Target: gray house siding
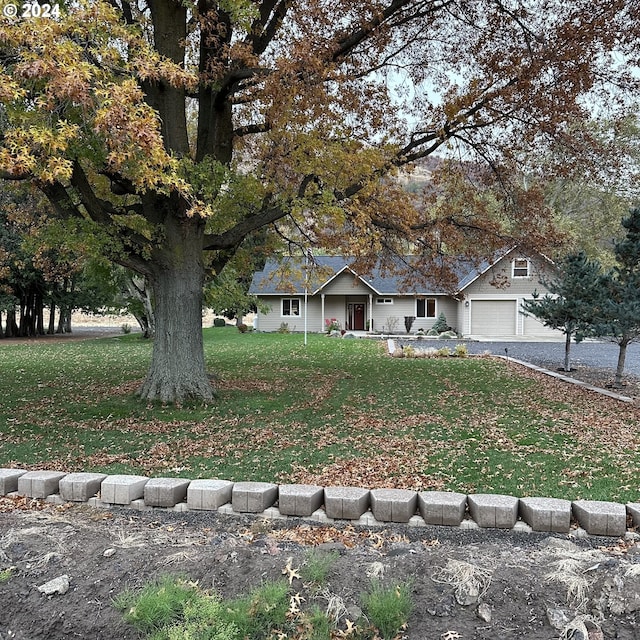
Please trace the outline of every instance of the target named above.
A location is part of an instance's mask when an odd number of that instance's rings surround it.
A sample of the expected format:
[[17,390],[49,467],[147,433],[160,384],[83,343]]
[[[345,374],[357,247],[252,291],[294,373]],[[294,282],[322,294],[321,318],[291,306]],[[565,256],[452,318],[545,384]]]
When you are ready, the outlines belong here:
[[[327,322],[335,319],[342,328],[349,330],[389,331],[391,325],[394,331],[401,334],[405,332],[404,317],[415,316],[412,333],[422,329],[427,332],[443,312],[448,323],[459,334],[465,337],[482,336],[538,336],[561,335],[551,331],[535,319],[521,313],[522,300],[531,298],[534,291],[544,294],[548,292],[539,279],[550,275],[551,263],[543,258],[529,259],[516,249],[508,252],[492,264],[486,263],[479,268],[461,266],[461,274],[456,297],[444,292],[401,294],[395,279],[374,270],[372,274],[361,278],[345,267],[346,259],[334,256],[319,257],[318,260],[329,273],[325,280],[309,285],[307,306],[308,316],[307,329],[311,332],[323,332]],[[269,313],[257,313],[257,328],[262,331],[277,331],[284,322],[291,331],[304,331],[304,283],[289,283],[290,288],[298,293],[287,293],[270,276],[274,271],[274,266],[268,264],[263,272],[256,273],[250,291],[269,307]],[[428,317],[418,317],[418,300],[425,300],[421,305]]]
[[[268,308],[268,313],[258,312],[254,321],[254,325],[258,330],[266,332],[273,332],[278,330],[283,323],[287,324],[290,331],[304,331],[304,295],[288,294],[274,296],[258,296],[259,301],[261,306],[265,304]],[[309,297],[308,302],[308,331],[320,331],[318,327],[313,325],[320,313],[320,306],[319,301]],[[299,300],[300,315],[296,316],[282,316],[282,298]]]
[[545,294],[546,290],[538,281],[548,272],[540,262],[529,260],[530,270],[528,277],[513,277],[513,256],[507,256],[484,273],[464,290],[465,297],[469,298],[488,294],[514,297],[519,296],[531,297],[534,290]]
[[[466,336],[537,336],[542,337],[559,336],[560,332],[544,327],[537,319],[525,316],[521,311],[522,300],[531,299],[535,291],[541,294],[549,293],[540,280],[550,275],[549,263],[542,260],[529,259],[513,251],[487,270],[464,289],[464,304],[459,307],[461,332]],[[514,273],[514,260],[527,261],[528,273],[524,278]]]
[[368,295],[372,290],[350,271],[345,271],[334,278],[318,292],[328,295]]

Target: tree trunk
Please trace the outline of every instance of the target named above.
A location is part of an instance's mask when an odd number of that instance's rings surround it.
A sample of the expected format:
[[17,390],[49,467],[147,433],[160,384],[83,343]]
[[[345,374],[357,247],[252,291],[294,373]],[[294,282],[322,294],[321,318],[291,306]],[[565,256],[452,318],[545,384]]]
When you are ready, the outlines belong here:
[[66,333],[72,333],[72,314],[74,305],[75,293],[76,277],[72,275],[70,285],[70,290],[69,303],[65,307],[64,329]]
[[38,291],[35,295],[34,309],[35,315],[35,319],[36,323],[35,330],[36,335],[41,336],[45,334],[44,327],[44,302],[42,294]]
[[7,310],[7,314],[5,332],[5,338],[14,337],[18,336],[19,330],[16,320],[16,307],[12,306],[11,308]]
[[49,320],[47,334],[52,336],[55,332],[55,317],[56,305],[53,299],[50,304],[49,316]]
[[619,344],[619,353],[618,360],[615,377],[614,386],[619,389],[622,385],[622,378],[625,366],[626,354],[628,344],[628,340],[622,340]]
[[213,389],[205,368],[202,332],[202,312],[204,273],[202,258],[203,225],[196,220],[190,219],[177,220],[170,217],[165,225],[165,241],[163,247],[154,258],[150,279],[155,301],[155,335],[151,365],[146,379],[138,393],[143,399],[168,403],[181,403],[187,400],[209,401],[213,399]]
[[155,324],[154,311],[148,278],[139,276],[132,276],[124,282],[129,295],[137,304],[129,304],[130,311],[138,323],[142,331],[142,336],[146,339],[153,338],[155,334]]
[[68,279],[64,278],[62,286],[60,299],[59,306],[59,316],[56,334],[60,334],[64,333],[65,325],[66,300],[68,299],[67,293],[68,283]]
[[59,312],[59,315],[57,327],[55,333],[58,334],[63,334],[64,332],[64,306],[61,305]]
[[565,349],[564,364],[564,372],[571,372],[570,359],[571,340],[572,332],[568,328],[566,331]]

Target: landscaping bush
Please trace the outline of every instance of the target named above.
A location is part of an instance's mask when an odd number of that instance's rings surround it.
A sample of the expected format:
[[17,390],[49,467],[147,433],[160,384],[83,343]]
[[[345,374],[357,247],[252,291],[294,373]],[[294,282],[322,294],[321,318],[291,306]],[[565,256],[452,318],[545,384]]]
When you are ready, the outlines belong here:
[[415,316],[404,316],[404,322],[407,335],[411,332],[411,329],[415,320]]
[[458,344],[454,349],[454,355],[458,357],[466,357],[468,354],[467,346],[464,344]]
[[433,331],[437,332],[438,335],[451,330],[451,327],[448,325],[445,314],[441,312],[438,317],[432,328]]
[[398,634],[406,623],[412,607],[411,595],[409,586],[405,584],[385,587],[375,581],[369,592],[363,595],[362,600],[364,609],[368,619],[379,632],[384,640],[393,640]]
[[216,327],[224,327],[226,326],[226,322],[224,318],[215,318],[213,322],[213,326]]

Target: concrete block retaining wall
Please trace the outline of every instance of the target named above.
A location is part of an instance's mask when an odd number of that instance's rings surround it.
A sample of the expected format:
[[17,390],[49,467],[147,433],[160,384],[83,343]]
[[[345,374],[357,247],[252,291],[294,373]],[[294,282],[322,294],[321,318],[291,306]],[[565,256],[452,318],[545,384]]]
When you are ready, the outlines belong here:
[[0,469],[0,496],[22,496],[46,500],[53,503],[78,502],[98,508],[125,507],[140,510],[163,508],[181,512],[191,510],[207,510],[230,514],[255,514],[269,518],[299,517],[325,523],[346,520],[367,526],[398,522],[414,526],[440,525],[464,528],[497,528],[524,531],[569,532],[572,519],[589,535],[620,536],[625,534],[629,522],[634,526],[640,526],[640,503],[621,504],[610,502],[580,500],[575,502],[541,497],[518,498],[513,496],[486,494],[466,495],[452,492],[354,488],[288,484],[283,485],[261,482],[234,482],[216,479],[156,478],[134,475],[112,475],[89,473],[65,473],[53,471],[30,471],[19,469]]

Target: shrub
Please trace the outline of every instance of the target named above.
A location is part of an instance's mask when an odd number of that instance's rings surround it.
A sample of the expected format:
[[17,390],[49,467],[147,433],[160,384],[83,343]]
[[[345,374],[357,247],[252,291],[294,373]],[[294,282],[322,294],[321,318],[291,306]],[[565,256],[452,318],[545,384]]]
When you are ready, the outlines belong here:
[[412,607],[410,589],[407,583],[388,587],[383,587],[379,582],[374,582],[370,591],[362,596],[364,610],[369,620],[380,633],[383,640],[391,640],[396,637],[406,623]]
[[115,607],[124,611],[124,619],[133,625],[147,637],[154,640],[184,640],[199,638],[210,640],[238,640],[238,631],[234,624],[224,620],[225,612],[219,599],[203,591],[194,583],[167,576],[145,586],[137,595],[127,590],[114,600]]
[[238,324],[237,323],[237,327],[240,332],[241,333],[245,333],[248,331],[248,327],[246,324],[242,323]]
[[168,576],[166,576],[146,586],[137,594],[127,591],[119,595],[114,602],[116,607],[124,612],[124,620],[133,625],[141,632],[148,633],[155,631],[182,618],[185,606],[198,595],[194,584]]
[[239,598],[234,601],[225,603],[225,618],[227,623],[233,624],[238,630],[240,638],[249,638],[253,640],[272,638],[271,631],[282,626],[286,622],[290,601],[287,582],[283,580],[272,582],[267,582],[254,590],[247,596]]
[[396,317],[394,316],[390,316],[386,318],[386,324],[387,332],[389,333],[393,333],[396,331],[399,321],[400,320]]
[[448,324],[444,312],[441,312],[438,317],[432,328],[435,331],[440,334],[451,330],[451,328]]
[[404,356],[408,358],[411,358],[416,357],[416,352],[414,348],[410,346],[407,346],[403,348]]
[[468,350],[466,345],[464,344],[459,344],[455,346],[454,351],[454,355],[458,357],[466,357],[468,354]]
[[289,326],[288,323],[282,322],[280,326],[277,331],[278,333],[283,334],[289,334],[290,332]]
[[404,316],[404,322],[407,335],[411,332],[411,329],[415,320],[415,316]]
[[308,553],[304,564],[301,569],[301,573],[304,581],[308,582],[320,587],[326,583],[329,574],[339,556],[338,551],[328,552],[319,551],[315,549],[311,549]]
[[125,323],[121,325],[121,329],[122,333],[126,335],[131,333],[131,326],[127,323]]
[[15,568],[16,567],[9,567],[9,568],[2,570],[0,570],[0,584],[3,584],[9,581],[11,577],[12,573]]
[[216,327],[224,327],[226,326],[226,322],[224,318],[215,318],[213,322],[213,326]]
[[325,613],[319,607],[316,606],[306,615],[306,619],[310,628],[304,638],[310,640],[328,640],[333,637],[332,635],[332,627],[331,622]]
[[325,330],[327,333],[331,333],[335,331],[341,331],[341,326],[339,322],[335,317],[330,319],[325,319]]

